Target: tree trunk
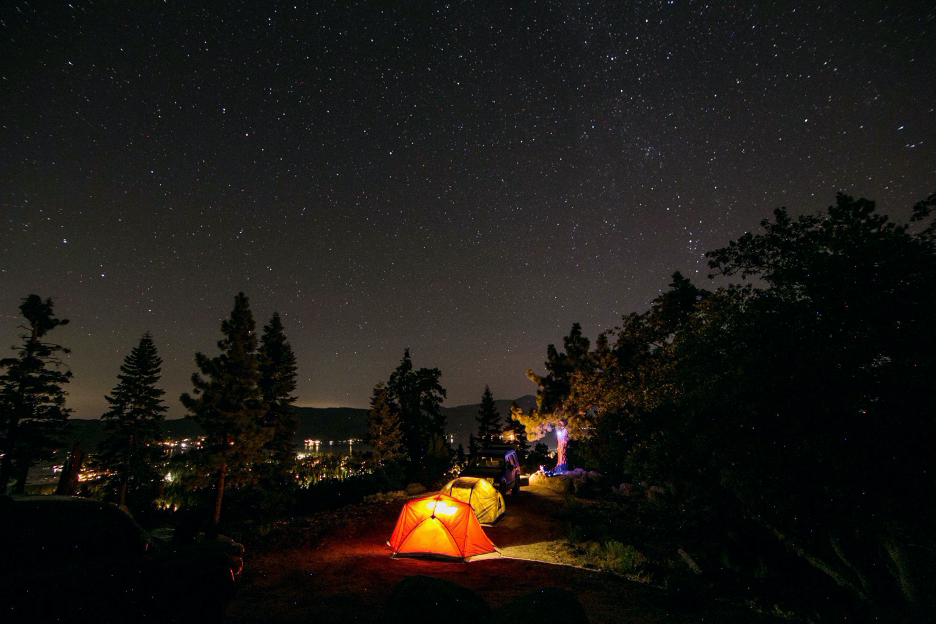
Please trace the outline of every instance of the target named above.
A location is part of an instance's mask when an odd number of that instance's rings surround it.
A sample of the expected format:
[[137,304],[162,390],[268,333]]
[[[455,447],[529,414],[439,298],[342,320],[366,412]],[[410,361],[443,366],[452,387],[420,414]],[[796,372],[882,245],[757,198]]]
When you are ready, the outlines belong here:
[[76,443],[72,451],[63,468],[55,494],[59,495],[74,496],[77,492],[80,472],[83,462],[84,455],[80,448],[80,443]]
[[566,472],[567,468],[566,452],[568,437],[568,433],[564,424],[560,423],[560,425],[556,427],[557,451],[557,463],[554,469],[554,473],[562,473]]
[[23,466],[14,466],[14,472],[15,480],[10,494],[19,495],[24,495],[29,466],[27,465]]
[[218,529],[217,528],[219,523],[222,499],[225,484],[226,470],[227,465],[225,459],[222,463],[217,475],[215,494],[213,503],[212,522],[213,531],[216,535]]
[[[129,456],[125,460],[121,468],[121,477],[118,494],[118,505],[125,508],[126,495],[130,473],[130,467],[132,460]],[[127,441],[127,447],[132,450],[130,452],[132,457],[134,446],[134,437],[132,433],[129,433]]]
[[118,494],[118,506],[122,507],[126,507],[126,498],[128,475],[125,473],[121,475],[121,480],[119,485]]

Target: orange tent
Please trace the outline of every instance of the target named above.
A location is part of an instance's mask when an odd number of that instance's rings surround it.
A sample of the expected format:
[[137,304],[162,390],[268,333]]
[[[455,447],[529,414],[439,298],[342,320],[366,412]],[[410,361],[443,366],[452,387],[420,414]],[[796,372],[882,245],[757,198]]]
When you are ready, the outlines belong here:
[[437,493],[410,500],[405,503],[389,541],[394,556],[422,556],[461,560],[466,561],[475,556],[495,552],[495,547],[483,531],[469,504],[445,494]]

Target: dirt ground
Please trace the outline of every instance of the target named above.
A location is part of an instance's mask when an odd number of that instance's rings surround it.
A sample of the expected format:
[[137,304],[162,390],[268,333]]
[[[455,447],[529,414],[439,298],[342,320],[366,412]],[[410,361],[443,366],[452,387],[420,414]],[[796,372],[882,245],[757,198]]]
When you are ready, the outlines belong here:
[[403,500],[365,504],[330,513],[304,523],[300,519],[277,536],[272,534],[248,556],[239,592],[228,608],[226,621],[232,624],[267,622],[383,622],[383,607],[392,586],[407,575],[422,574],[447,579],[478,592],[495,610],[515,596],[546,586],[560,586],[574,591],[592,623],[729,621],[753,621],[749,613],[721,613],[712,619],[709,614],[686,613],[674,608],[672,595],[662,590],[599,571],[566,565],[561,529],[548,511],[562,500],[545,487],[529,486],[506,498],[507,512],[497,523],[484,529],[501,554],[473,560],[468,564],[409,558],[393,559],[387,543]]

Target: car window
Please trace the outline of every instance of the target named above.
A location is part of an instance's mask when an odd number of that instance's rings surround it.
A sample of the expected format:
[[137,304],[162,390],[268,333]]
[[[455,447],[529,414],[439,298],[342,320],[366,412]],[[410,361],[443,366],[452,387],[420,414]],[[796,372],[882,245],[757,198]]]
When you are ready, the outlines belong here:
[[504,464],[501,458],[485,456],[479,456],[472,459],[470,463],[471,467],[488,468],[503,468]]

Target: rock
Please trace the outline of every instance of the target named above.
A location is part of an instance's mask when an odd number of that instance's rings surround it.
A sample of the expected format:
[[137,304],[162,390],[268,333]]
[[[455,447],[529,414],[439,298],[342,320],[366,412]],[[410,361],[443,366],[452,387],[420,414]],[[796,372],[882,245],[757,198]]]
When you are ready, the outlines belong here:
[[576,496],[587,497],[595,496],[599,494],[600,475],[596,472],[592,471],[587,471],[580,468],[577,468],[570,473],[574,486],[574,493]]
[[411,496],[421,494],[427,491],[426,487],[421,484],[417,483],[410,483],[405,489],[406,493]]
[[533,592],[517,596],[497,610],[492,621],[496,624],[517,624],[521,622],[536,622],[536,624],[588,624],[589,621],[584,609],[574,592],[565,588],[555,587],[545,587]]
[[621,483],[619,487],[613,487],[612,485],[612,490],[622,495],[627,496],[631,496],[633,489],[633,485],[630,483]]
[[405,624],[434,620],[437,616],[448,624],[478,624],[491,622],[492,612],[485,600],[472,590],[448,580],[424,575],[412,575],[404,578],[393,587],[386,603],[383,622]]
[[571,477],[564,475],[549,476],[542,472],[538,472],[530,476],[530,485],[543,487],[561,493],[572,493],[574,486]]

